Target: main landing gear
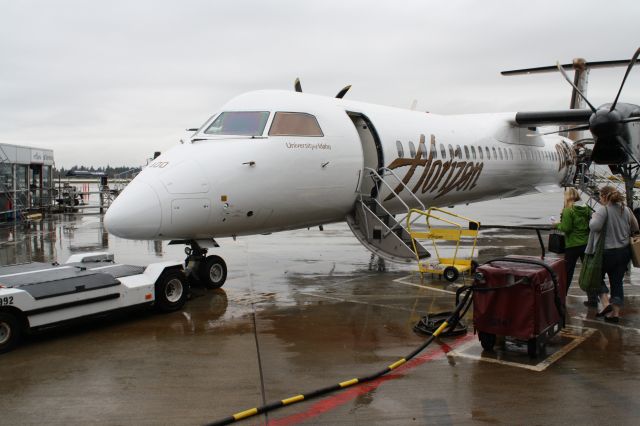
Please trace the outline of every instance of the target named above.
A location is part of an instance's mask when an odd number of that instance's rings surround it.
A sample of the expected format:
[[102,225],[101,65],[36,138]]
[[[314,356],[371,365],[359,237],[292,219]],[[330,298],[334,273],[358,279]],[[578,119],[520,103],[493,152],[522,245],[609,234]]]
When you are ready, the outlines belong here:
[[190,241],[185,249],[187,257],[185,260],[186,271],[190,280],[196,284],[200,284],[210,289],[214,289],[222,287],[226,280],[227,274],[227,265],[221,257],[214,255],[207,256],[208,249],[202,247],[195,241]]

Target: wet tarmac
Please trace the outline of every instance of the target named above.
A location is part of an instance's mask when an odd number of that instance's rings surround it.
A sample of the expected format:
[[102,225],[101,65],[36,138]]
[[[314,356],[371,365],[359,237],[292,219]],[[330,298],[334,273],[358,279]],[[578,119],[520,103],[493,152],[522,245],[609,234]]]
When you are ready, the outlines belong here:
[[[193,289],[192,297],[182,311],[161,315],[142,309],[30,336],[14,351],[0,356],[0,424],[202,424],[251,408],[378,371],[404,356],[426,340],[411,329],[417,320],[426,313],[452,309],[455,286],[430,275],[422,283],[413,265],[387,264],[384,272],[351,234],[345,223],[314,229],[222,241],[218,252],[229,265],[228,281],[221,290]],[[574,281],[568,296],[568,327],[551,341],[545,358],[530,360],[524,347],[511,343],[493,353],[483,352],[471,326],[467,336],[439,339],[411,361],[381,379],[238,423],[247,424],[291,425],[296,424],[421,424],[446,425],[473,424],[636,424],[640,414],[640,356],[639,273],[635,269],[625,283],[626,304],[621,324],[606,324],[581,304],[586,299]],[[63,260],[79,251],[113,251],[118,262],[144,265],[154,261],[183,259],[183,247],[159,243],[121,240],[106,234],[98,216],[61,216],[22,227],[0,227],[0,264]],[[455,211],[491,224],[546,224],[561,204],[561,193],[462,207]],[[538,240],[534,232],[487,230],[481,233],[479,261],[506,254],[539,254]]]

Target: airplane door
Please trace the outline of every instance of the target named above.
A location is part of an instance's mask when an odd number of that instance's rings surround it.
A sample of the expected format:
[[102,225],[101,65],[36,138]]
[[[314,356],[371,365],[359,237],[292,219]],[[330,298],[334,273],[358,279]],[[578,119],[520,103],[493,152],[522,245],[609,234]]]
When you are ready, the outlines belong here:
[[371,177],[368,169],[378,170],[383,167],[384,163],[383,153],[381,143],[375,128],[369,119],[364,114],[352,112],[348,112],[348,116],[352,121],[357,131],[362,146],[363,154],[363,168],[360,174],[357,191],[361,193],[375,195],[378,189],[377,185]]

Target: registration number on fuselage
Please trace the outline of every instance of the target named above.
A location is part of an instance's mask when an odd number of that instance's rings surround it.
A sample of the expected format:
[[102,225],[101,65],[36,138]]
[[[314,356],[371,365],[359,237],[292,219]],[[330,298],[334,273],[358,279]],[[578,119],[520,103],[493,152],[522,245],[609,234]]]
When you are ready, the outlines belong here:
[[4,296],[6,297],[0,297],[0,306],[14,305],[14,300],[13,296],[7,296],[9,297]]

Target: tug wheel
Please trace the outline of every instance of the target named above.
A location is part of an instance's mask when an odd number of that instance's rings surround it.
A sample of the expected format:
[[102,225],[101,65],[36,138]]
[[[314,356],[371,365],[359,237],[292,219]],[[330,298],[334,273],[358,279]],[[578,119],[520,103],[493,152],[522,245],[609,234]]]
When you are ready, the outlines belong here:
[[489,351],[493,351],[496,341],[496,335],[491,333],[488,333],[480,331],[478,334],[481,345],[484,350]]
[[222,287],[226,281],[227,273],[227,265],[221,257],[213,255],[214,256],[208,256],[202,265],[199,272],[199,279],[208,289],[214,289]]
[[20,323],[17,317],[11,313],[7,312],[0,312],[0,353],[4,353],[10,351],[16,346],[20,339],[21,331]]
[[187,281],[182,271],[176,270],[170,270],[164,272],[155,284],[155,305],[156,309],[162,312],[170,312],[181,308],[186,302],[188,295],[188,286]]
[[459,275],[458,269],[452,266],[449,266],[444,269],[443,274],[444,278],[448,281],[451,282],[455,282],[457,279]]

